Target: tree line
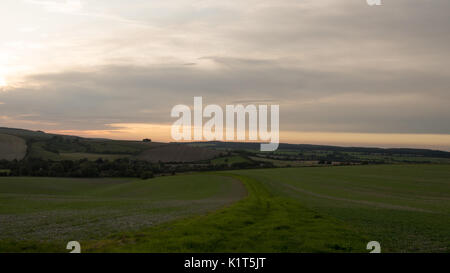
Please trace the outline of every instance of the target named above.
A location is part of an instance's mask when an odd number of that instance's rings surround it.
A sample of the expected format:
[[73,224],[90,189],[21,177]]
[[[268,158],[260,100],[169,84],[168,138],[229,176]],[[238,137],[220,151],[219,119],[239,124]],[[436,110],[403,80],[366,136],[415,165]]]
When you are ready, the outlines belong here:
[[17,160],[10,161],[4,160],[0,160],[0,176],[30,176],[53,177],[139,177],[143,179],[153,178],[154,176],[164,174],[175,174],[180,172],[203,171],[209,171],[258,168],[269,168],[274,166],[270,163],[264,163],[251,161],[249,162],[238,162],[228,165],[229,164],[214,165],[210,163],[194,164],[166,163],[161,162],[153,163],[146,161],[125,158],[113,160],[101,159],[90,161],[86,159],[74,160],[65,160],[59,161],[45,160],[38,158],[30,158],[19,161]]

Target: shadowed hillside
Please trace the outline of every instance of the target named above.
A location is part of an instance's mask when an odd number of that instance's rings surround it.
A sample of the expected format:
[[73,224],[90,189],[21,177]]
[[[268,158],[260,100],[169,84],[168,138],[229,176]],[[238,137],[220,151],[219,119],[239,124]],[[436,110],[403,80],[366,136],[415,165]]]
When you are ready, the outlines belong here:
[[253,161],[263,163],[270,163],[278,167],[342,164],[372,164],[395,163],[450,163],[450,152],[422,149],[408,149],[404,148],[392,149],[353,147],[345,147],[314,145],[286,144],[281,143],[278,150],[270,153],[259,151],[260,143],[216,142],[170,143],[152,142],[148,138],[143,141],[133,141],[92,138],[84,138],[76,136],[49,134],[44,132],[9,128],[0,128],[0,134],[4,137],[0,138],[0,159],[12,160],[17,159],[39,159],[55,161],[88,159],[86,160],[93,161],[100,159],[107,160],[114,160],[124,158],[132,160],[143,160],[154,163],[208,163],[208,160],[222,158],[212,164],[219,164],[230,165],[235,157],[245,158],[245,162]]
[[21,138],[9,135],[4,134],[0,134],[0,159],[11,160],[17,159],[18,160],[22,159],[26,154],[27,148],[25,140],[21,139]]
[[145,160],[152,162],[192,162],[212,159],[221,155],[222,154],[220,151],[199,147],[192,147],[187,145],[177,144],[170,144],[166,145],[147,150],[138,156],[137,157],[138,159]]
[[100,139],[84,138],[75,136],[50,134],[44,132],[10,128],[0,128],[0,159],[4,159],[8,160],[28,158],[29,159],[39,159],[57,161],[87,159],[91,161],[102,159],[114,160],[120,158],[126,158],[144,160],[152,162],[190,162],[208,160],[218,156],[222,153],[212,149],[194,147],[183,145],[153,142],[147,139],[144,141],[135,141]]

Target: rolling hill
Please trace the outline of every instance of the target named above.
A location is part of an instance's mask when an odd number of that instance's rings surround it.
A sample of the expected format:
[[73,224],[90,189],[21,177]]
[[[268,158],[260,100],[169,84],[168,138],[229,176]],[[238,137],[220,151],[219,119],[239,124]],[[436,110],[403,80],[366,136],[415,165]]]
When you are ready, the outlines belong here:
[[346,147],[281,143],[277,151],[269,153],[263,153],[259,151],[260,143],[216,142],[169,143],[117,140],[90,138],[84,138],[76,136],[51,134],[39,131],[0,127],[0,159],[8,159],[37,158],[54,161],[86,159],[92,161],[99,159],[115,160],[121,158],[127,158],[152,162],[175,163],[205,163],[210,160],[220,158],[225,159],[222,155],[230,153],[246,157],[246,161],[251,160],[261,162],[270,162],[277,166],[296,166],[315,165],[328,163],[359,164],[372,163],[376,164],[391,163],[450,163],[450,152],[436,150],[399,148],[393,149],[354,147]]
[[100,158],[113,160],[120,158],[128,158],[142,160],[146,160],[150,162],[192,162],[206,160],[219,156],[222,153],[212,149],[202,148],[176,144],[155,142],[133,141],[102,139],[96,139],[65,135],[49,134],[44,132],[10,128],[0,128],[0,159],[5,159],[9,160],[27,158],[37,158],[54,161],[87,159],[92,161]]
[[152,162],[193,162],[212,159],[221,155],[222,153],[219,151],[211,149],[199,147],[194,147],[186,145],[178,144],[167,144],[169,145],[160,146],[153,149],[149,149],[145,151],[137,156],[138,159],[144,160]]
[[15,159],[19,160],[25,157],[27,149],[27,146],[25,140],[21,138],[15,136],[4,134],[0,134],[0,159],[10,160],[14,160]]

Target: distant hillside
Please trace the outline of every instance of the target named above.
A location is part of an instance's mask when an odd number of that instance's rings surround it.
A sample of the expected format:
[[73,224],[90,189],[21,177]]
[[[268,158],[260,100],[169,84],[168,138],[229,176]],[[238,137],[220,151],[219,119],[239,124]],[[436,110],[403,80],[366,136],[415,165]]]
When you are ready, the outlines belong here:
[[[303,152],[314,151],[346,152],[365,153],[373,153],[389,155],[418,155],[430,157],[450,158],[450,152],[435,150],[424,149],[406,148],[382,148],[360,147],[346,147],[322,145],[298,144],[294,144],[280,143],[278,150],[286,150]],[[260,149],[260,143],[231,142],[210,141],[212,142],[198,142],[182,143],[188,145],[206,147],[219,149],[242,150],[251,150],[256,151]]]
[[191,147],[186,145],[176,144],[170,144],[162,146],[156,148],[147,150],[137,156],[138,159],[145,160],[152,162],[156,162],[160,161],[165,162],[192,162],[212,159],[221,155],[221,152],[216,150],[199,147]]
[[20,137],[24,139],[48,139],[55,135],[51,134],[48,134],[44,132],[40,131],[35,131],[23,129],[0,127],[0,133],[2,134],[6,134],[15,136]]
[[[292,144],[280,144],[277,151],[269,153],[259,153],[260,143],[212,142],[172,143],[162,143],[146,141],[131,141],[85,138],[75,136],[51,134],[39,131],[0,127],[0,159],[7,159],[38,158],[55,161],[87,159],[92,161],[100,158],[112,160],[123,158],[142,160],[153,162],[168,162],[175,163],[198,162],[213,159],[221,156],[225,152],[234,152],[239,151],[247,153],[247,157],[284,166],[298,163],[303,166],[305,162],[312,162],[373,163],[450,163],[450,152],[422,149],[390,148],[392,149],[356,147],[345,147],[318,145]],[[291,161],[289,164],[280,161]]]
[[22,159],[26,155],[27,147],[25,140],[21,138],[15,136],[3,134],[0,134],[0,159],[11,160],[17,159],[18,160]]
[[38,158],[57,161],[66,160],[77,160],[81,159],[96,160],[100,158],[114,160],[114,159],[123,158],[146,160],[153,162],[189,162],[205,160],[213,158],[220,153],[210,149],[198,148],[173,144],[143,141],[131,141],[83,138],[75,136],[65,135],[50,134],[40,131],[35,131],[11,128],[0,128],[0,134],[4,136],[0,138],[0,159],[7,159],[7,160],[27,158]]

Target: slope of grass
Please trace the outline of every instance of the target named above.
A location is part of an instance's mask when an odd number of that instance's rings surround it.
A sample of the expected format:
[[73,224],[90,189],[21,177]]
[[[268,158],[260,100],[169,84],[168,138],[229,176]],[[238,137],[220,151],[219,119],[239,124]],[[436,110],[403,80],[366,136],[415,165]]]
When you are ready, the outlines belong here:
[[123,179],[80,179],[58,178],[28,178],[4,177],[0,179],[0,252],[44,251],[57,252],[65,252],[65,244],[70,240],[77,240],[81,242],[88,240],[100,240],[111,234],[122,231],[135,231],[170,220],[202,213],[220,208],[241,198],[246,194],[245,190],[239,182],[228,177],[209,175],[186,175],[180,176],[161,177],[149,180]]
[[[450,165],[382,165],[317,168],[295,168],[248,170],[166,177],[148,181],[113,179],[67,179],[63,180],[43,178],[0,178],[0,221],[8,224],[0,226],[0,251],[38,251],[65,252],[64,246],[68,239],[81,241],[83,252],[368,252],[365,248],[368,241],[380,241],[383,252],[449,252],[450,245]],[[248,193],[247,197],[227,207],[222,207],[243,196],[243,190],[235,185],[238,178],[245,186]],[[190,217],[171,221],[167,220],[186,216]],[[206,211],[210,213],[195,216]]]
[[60,153],[59,155],[61,160],[75,160],[86,159],[92,161],[94,161],[98,159],[110,160],[112,161],[117,159],[130,157],[130,155],[118,154],[106,154],[86,153]]
[[16,159],[18,160],[22,159],[25,155],[27,150],[27,146],[25,140],[19,137],[14,136],[5,134],[0,134],[0,159],[12,160]]
[[306,161],[280,160],[268,158],[260,157],[250,157],[250,159],[260,162],[265,162],[272,163],[274,166],[279,167],[300,167],[315,166],[319,166],[318,161]]
[[366,239],[357,234],[349,227],[330,218],[325,218],[315,212],[304,207],[294,200],[273,194],[259,182],[246,176],[234,176],[244,183],[249,193],[247,198],[227,208],[206,215],[169,223],[138,232],[120,233],[100,241],[92,241],[84,245],[86,251],[105,252],[356,252],[365,252]]
[[71,137],[61,137],[55,138],[46,141],[46,147],[51,151],[57,151],[61,153],[80,153],[103,154],[121,154],[126,155],[137,154],[148,149],[154,148],[165,144],[160,143],[147,142],[129,141],[107,140],[78,139]]
[[153,162],[193,162],[213,159],[221,154],[221,152],[215,150],[199,147],[194,147],[186,145],[180,144],[169,144],[149,149],[136,156],[137,159]]
[[58,161],[56,160],[61,160],[61,158],[58,153],[47,151],[44,147],[45,143],[43,142],[35,142],[31,143],[29,148],[29,152],[27,156],[29,158],[39,158],[47,160],[53,160]]
[[378,165],[376,166],[351,166],[343,167],[282,169],[239,171],[238,173],[252,177],[270,188],[272,192],[293,198],[321,214],[338,219],[351,225],[361,233],[367,234],[370,239],[381,242],[383,251],[390,252],[450,252],[450,165]]
[[249,160],[243,157],[238,155],[233,155],[235,156],[231,156],[221,157],[211,160],[211,163],[214,165],[221,165],[225,164],[226,165],[231,165],[234,163],[241,163],[250,162]]
[[22,138],[26,140],[33,139],[39,139],[39,140],[52,138],[50,137],[54,136],[52,134],[48,134],[41,131],[35,131],[23,129],[12,128],[0,127],[0,134],[4,134],[16,136]]

